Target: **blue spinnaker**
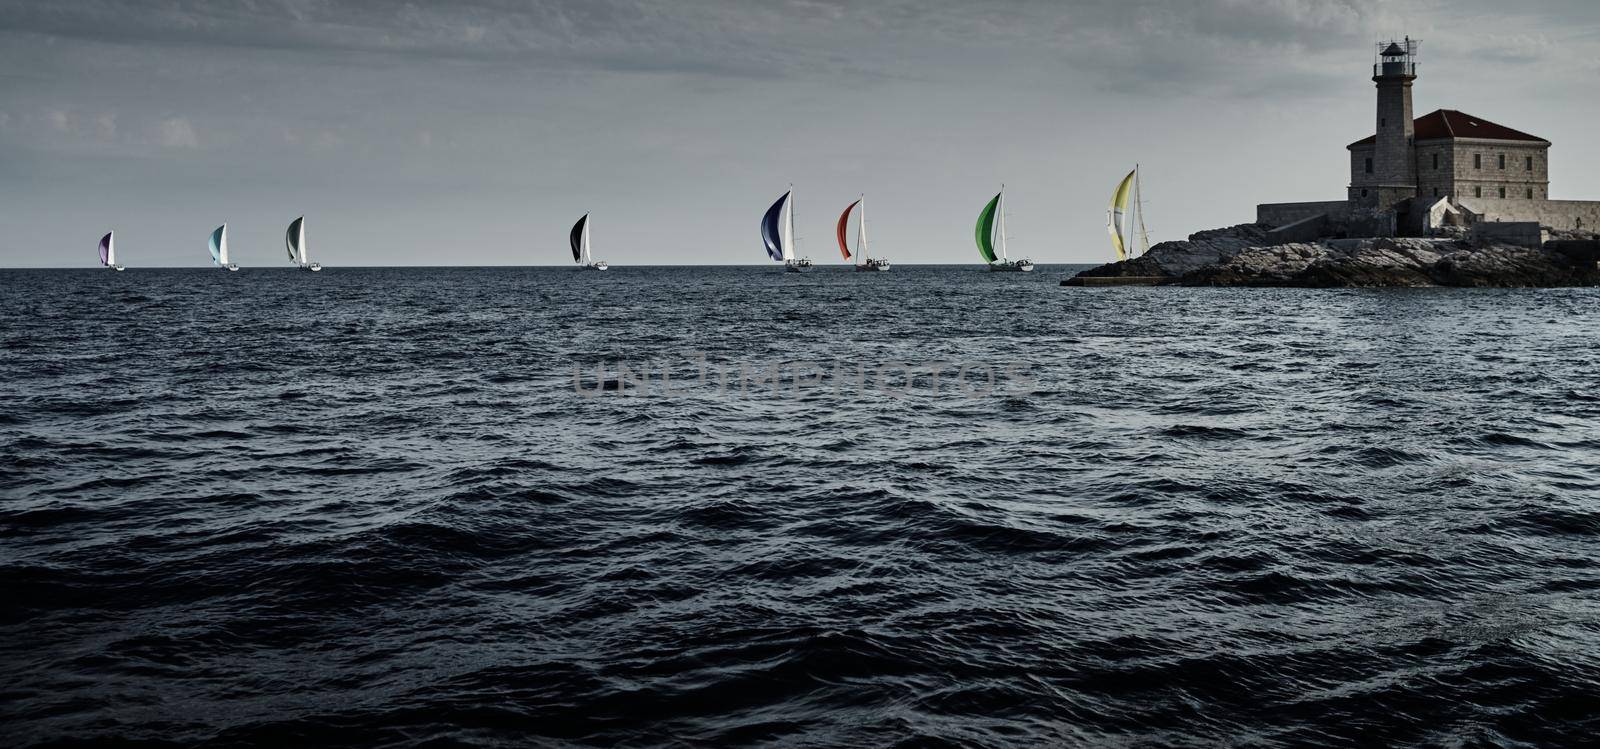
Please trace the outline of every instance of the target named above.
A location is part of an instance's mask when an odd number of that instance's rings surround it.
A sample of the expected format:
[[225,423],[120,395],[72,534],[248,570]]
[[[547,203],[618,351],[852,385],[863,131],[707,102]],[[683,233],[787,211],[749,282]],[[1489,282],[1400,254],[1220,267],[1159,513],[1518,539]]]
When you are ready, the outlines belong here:
[[779,261],[783,260],[781,233],[781,223],[782,211],[790,194],[786,193],[769,208],[761,221],[761,230],[762,238],[769,256],[772,260]]

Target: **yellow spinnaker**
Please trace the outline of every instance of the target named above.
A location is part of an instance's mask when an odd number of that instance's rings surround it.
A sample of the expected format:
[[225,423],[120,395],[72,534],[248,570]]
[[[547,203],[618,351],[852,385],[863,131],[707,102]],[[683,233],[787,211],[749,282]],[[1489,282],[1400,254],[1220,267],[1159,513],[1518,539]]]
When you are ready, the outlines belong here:
[[1108,212],[1108,231],[1111,237],[1118,261],[1127,259],[1126,240],[1124,233],[1124,218],[1128,204],[1130,190],[1135,177],[1136,170],[1130,172],[1121,182],[1114,192]]

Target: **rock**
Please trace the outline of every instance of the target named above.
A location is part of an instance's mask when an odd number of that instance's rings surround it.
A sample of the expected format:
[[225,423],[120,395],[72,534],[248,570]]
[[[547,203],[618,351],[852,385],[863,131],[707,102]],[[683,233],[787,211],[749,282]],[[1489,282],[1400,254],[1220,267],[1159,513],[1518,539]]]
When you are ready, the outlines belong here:
[[1249,247],[1262,244],[1266,237],[1266,229],[1254,224],[1246,224],[1227,228],[1197,232],[1184,241],[1163,242],[1156,245],[1140,257],[1101,266],[1078,274],[1091,277],[1133,277],[1162,276],[1175,278],[1228,259]]
[[1576,241],[1544,250],[1497,244],[1474,246],[1458,235],[1430,238],[1385,238],[1325,239],[1314,242],[1266,245],[1266,227],[1249,224],[1197,233],[1185,241],[1160,243],[1140,258],[1100,266],[1078,274],[1084,277],[1163,277],[1176,284],[1218,286],[1383,287],[1464,286],[1533,287],[1600,285],[1600,272],[1589,243]]

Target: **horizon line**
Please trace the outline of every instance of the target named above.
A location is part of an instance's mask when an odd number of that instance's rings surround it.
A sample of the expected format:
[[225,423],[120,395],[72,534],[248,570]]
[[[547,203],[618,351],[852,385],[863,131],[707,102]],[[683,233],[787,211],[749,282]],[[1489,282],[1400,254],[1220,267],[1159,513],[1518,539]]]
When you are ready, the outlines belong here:
[[[570,265],[536,265],[483,264],[479,265],[375,265],[323,266],[324,270],[341,269],[442,268],[569,268],[573,270],[585,270],[582,266]],[[782,265],[776,263],[764,264],[703,263],[691,264],[656,263],[652,264],[622,265],[612,264],[610,269],[627,268],[696,267],[738,267],[783,269]],[[102,270],[105,266],[0,266],[0,271],[11,270]],[[216,266],[125,266],[123,271],[138,270],[217,270]],[[987,263],[926,263],[896,262],[895,266],[916,266],[923,267],[946,266],[966,266],[985,267]],[[301,270],[295,266],[239,266],[239,270]],[[1084,262],[1035,262],[1035,266],[1054,265],[1096,265],[1104,263]],[[858,266],[842,264],[813,264],[812,268],[853,268]]]

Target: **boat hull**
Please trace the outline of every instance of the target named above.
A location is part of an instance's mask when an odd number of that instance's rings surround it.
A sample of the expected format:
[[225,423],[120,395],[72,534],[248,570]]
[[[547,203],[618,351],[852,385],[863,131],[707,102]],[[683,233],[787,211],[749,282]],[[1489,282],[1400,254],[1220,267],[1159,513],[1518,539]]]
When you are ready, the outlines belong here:
[[891,264],[887,261],[878,261],[874,260],[854,267],[857,272],[885,272],[891,270]]
[[605,271],[609,269],[609,264],[603,260],[598,262],[592,263],[581,266],[583,270]]
[[791,261],[785,263],[785,272],[798,273],[809,272],[814,265],[808,260],[802,260],[800,261]]
[[1029,261],[1016,261],[1008,263],[993,263],[988,266],[990,271],[995,272],[1030,272],[1034,270],[1034,264]]

